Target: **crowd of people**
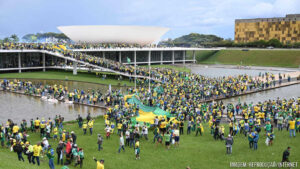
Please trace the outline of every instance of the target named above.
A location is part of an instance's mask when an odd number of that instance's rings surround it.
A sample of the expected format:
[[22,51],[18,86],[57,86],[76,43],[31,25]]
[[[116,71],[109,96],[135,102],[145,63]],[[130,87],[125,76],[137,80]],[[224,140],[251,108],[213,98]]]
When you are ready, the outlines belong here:
[[[204,126],[207,122],[210,129],[210,133],[215,140],[220,140],[225,141],[226,149],[227,154],[231,154],[235,136],[240,134],[248,138],[249,144],[249,149],[258,150],[258,140],[261,138],[266,138],[265,144],[272,147],[275,137],[274,131],[277,127],[277,132],[283,132],[283,128],[289,131],[291,138],[296,136],[296,132],[300,133],[300,96],[299,98],[269,100],[255,104],[251,103],[237,103],[235,107],[229,104],[225,107],[222,102],[215,102],[202,104],[200,109],[196,108],[196,112],[188,111],[180,114],[176,114],[175,118],[167,118],[156,116],[151,125],[141,122],[133,123],[130,116],[122,111],[126,109],[139,110],[134,104],[113,104],[107,109],[107,113],[103,116],[105,123],[104,131],[106,140],[109,142],[111,133],[119,135],[119,146],[118,153],[128,148],[134,148],[136,159],[140,159],[140,139],[147,141],[151,140],[156,146],[161,145],[168,149],[171,147],[179,147],[180,137],[185,134],[190,135],[194,133],[195,136],[204,134]],[[25,161],[23,155],[27,156],[28,163],[40,165],[40,158],[48,157],[49,161],[49,167],[53,169],[55,155],[57,159],[57,165],[66,165],[83,166],[84,156],[83,148],[77,145],[77,136],[89,134],[93,136],[93,130],[94,120],[89,113],[84,120],[79,114],[77,119],[78,127],[83,129],[81,134],[64,130],[64,118],[60,116],[56,116],[53,120],[51,118],[47,119],[41,118],[31,119],[28,124],[25,119],[21,121],[20,126],[9,118],[6,124],[1,126],[1,146],[9,148],[16,153],[19,161]],[[34,143],[30,141],[29,133],[39,133],[41,141]],[[100,133],[97,137],[98,151],[102,151],[104,138]],[[229,121],[228,129],[220,120],[221,114],[226,114]],[[104,166],[104,160],[99,161],[95,159],[97,166]],[[153,139],[149,139],[148,134],[150,127],[153,132]],[[57,146],[49,144],[49,139],[53,139],[57,144]],[[283,155],[283,161],[288,161],[287,152]],[[225,129],[230,134],[225,138]]]
[[[150,85],[154,88],[158,86],[162,86],[164,90],[164,96],[173,97],[175,102],[184,96],[185,101],[192,104],[201,101],[215,99],[237,95],[250,91],[259,90],[275,86],[279,83],[281,83],[282,75],[279,82],[276,81],[273,73],[267,73],[260,75],[265,77],[264,81],[259,78],[255,78],[247,75],[230,76],[226,77],[212,78],[207,77],[196,74],[184,72],[179,72],[172,69],[160,68],[153,68],[136,66],[136,70],[134,66],[127,65],[114,61],[99,57],[93,56],[78,52],[74,52],[66,48],[66,50],[57,50],[67,57],[71,57],[86,62],[113,70],[133,75],[134,75],[135,70],[137,75],[146,77],[150,76],[152,79]],[[0,49],[41,49],[53,51],[57,51],[56,48],[58,45],[49,44],[23,43],[5,43],[0,45]],[[140,79],[136,81],[138,85],[143,87],[149,84],[149,79]],[[133,77],[130,77],[129,81],[133,81]],[[147,94],[154,93],[152,92]]]
[[[186,134],[190,136],[193,132],[195,136],[204,134],[204,126],[207,122],[210,129],[210,133],[215,140],[224,140],[226,145],[226,149],[227,154],[231,154],[235,135],[245,135],[249,142],[249,149],[258,150],[258,140],[262,138],[266,138],[265,142],[268,146],[272,146],[275,136],[274,131],[277,127],[277,132],[284,132],[283,128],[289,131],[291,137],[296,137],[296,132],[300,132],[300,98],[296,99],[293,98],[288,100],[284,99],[269,100],[255,104],[251,103],[237,103],[235,107],[230,104],[225,107],[222,102],[205,104],[201,105],[201,109],[196,108],[196,112],[190,112],[177,115],[175,119],[160,117],[155,117],[151,126],[144,123],[132,123],[130,116],[125,114],[122,110],[130,108],[134,111],[139,108],[132,105],[125,104],[119,107],[118,104],[113,104],[107,109],[107,113],[104,115],[105,125],[105,137],[109,142],[111,133],[119,135],[119,147],[118,152],[124,151],[128,148],[135,148],[136,159],[140,159],[140,144],[139,140],[143,139],[148,142],[148,133],[150,126],[153,133],[153,143],[156,142],[156,146],[163,145],[168,149],[179,146],[180,136]],[[40,158],[47,156],[49,160],[49,167],[54,169],[54,157],[56,156],[57,160],[57,164],[66,165],[83,166],[84,157],[83,148],[76,145],[77,135],[72,131],[70,132],[63,129],[63,117],[57,116],[53,120],[49,118],[48,120],[36,118],[35,120],[31,119],[28,126],[25,119],[18,125],[9,119],[5,125],[1,126],[1,143],[2,147],[6,146],[16,153],[19,161],[24,161],[23,154],[27,157],[29,163],[40,165]],[[80,116],[77,117],[78,127],[83,129],[83,134],[77,132],[78,136],[87,134],[88,130],[90,135],[93,135],[93,130],[94,120],[88,115],[85,120]],[[32,144],[30,140],[29,133],[39,133],[41,141]],[[98,152],[103,149],[103,138],[101,134],[97,136]],[[230,122],[228,128],[221,122],[220,115],[227,114],[227,118]],[[283,153],[283,161],[288,162],[289,148]],[[53,139],[58,143],[57,147],[49,145],[49,139]],[[96,161],[98,166],[103,167],[104,160]],[[229,133],[228,137],[224,137],[226,129]]]
[[[1,89],[11,91],[20,91],[30,95],[38,95],[47,99],[52,98],[59,100],[89,104],[103,103],[108,109],[104,116],[105,124],[105,138],[109,140],[111,134],[117,133],[119,137],[119,148],[117,152],[130,148],[135,149],[135,159],[140,159],[140,139],[149,140],[149,129],[153,130],[153,141],[157,146],[164,145],[166,149],[173,147],[179,147],[180,136],[184,135],[186,128],[186,135],[204,135],[204,124],[208,123],[209,129],[213,139],[225,141],[227,154],[231,154],[235,136],[241,134],[248,138],[250,149],[258,150],[258,139],[266,138],[265,144],[272,147],[275,137],[274,130],[278,127],[278,131],[289,130],[290,137],[296,137],[296,132],[300,132],[300,99],[279,99],[260,102],[256,104],[250,103],[240,103],[224,105],[222,101],[214,102],[206,102],[206,101],[239,95],[249,91],[262,90],[277,85],[274,74],[269,73],[263,74],[265,80],[245,75],[211,78],[191,73],[176,71],[172,69],[156,68],[150,70],[146,67],[137,67],[136,71],[138,75],[149,76],[160,81],[151,80],[148,91],[149,80],[137,80],[137,88],[128,88],[125,93],[117,90],[104,93],[96,90],[88,91],[77,89],[69,90],[67,86],[58,85],[36,84],[19,80],[1,80]],[[82,167],[84,158],[83,148],[76,145],[77,135],[73,132],[69,132],[63,129],[63,117],[56,117],[53,122],[51,119],[46,120],[32,119],[28,128],[26,120],[21,121],[20,127],[10,119],[1,129],[1,145],[9,147],[17,153],[19,161],[24,161],[22,154],[27,155],[29,163],[39,164],[39,158],[46,155],[49,159],[49,167],[54,169],[54,148],[49,145],[48,139],[56,139],[58,143],[56,150],[58,164],[72,164]],[[131,121],[133,116],[138,116],[140,108],[135,104],[129,104],[125,99],[126,95],[135,95],[145,105],[152,107],[158,107],[171,114],[171,117],[156,116],[152,124]],[[97,57],[65,50],[61,52],[66,56],[115,70],[131,74],[135,73],[134,67]],[[51,44],[13,44],[5,45],[1,44],[0,49],[36,49],[55,50]],[[89,114],[85,120],[80,115],[77,119],[79,129],[83,129],[83,135],[93,134],[94,121]],[[27,132],[39,132],[42,140],[35,145],[31,144],[27,137]],[[225,114],[229,123],[229,134],[227,138],[225,134],[226,126],[221,121]],[[97,138],[98,152],[103,149],[103,137],[100,133]],[[104,167],[104,160],[99,161],[94,159],[99,167]],[[265,130],[264,137],[262,137],[262,130]]]
[[147,45],[133,44],[126,44],[110,43],[109,44],[105,43],[101,44],[101,43],[78,43],[74,44],[70,44],[70,47],[76,49],[91,49],[108,48],[135,48],[152,47],[156,47],[156,45],[155,44],[151,45]]

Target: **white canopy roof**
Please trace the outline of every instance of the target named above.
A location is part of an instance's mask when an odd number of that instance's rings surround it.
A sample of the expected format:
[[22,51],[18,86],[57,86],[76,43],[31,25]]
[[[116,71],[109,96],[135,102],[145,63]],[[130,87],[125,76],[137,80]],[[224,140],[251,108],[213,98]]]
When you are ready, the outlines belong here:
[[162,35],[166,33],[170,29],[165,27],[143,26],[114,26],[110,25],[104,26],[98,26],[59,26],[58,29],[75,42],[96,43],[116,43],[137,44],[144,45],[153,43],[159,40]]

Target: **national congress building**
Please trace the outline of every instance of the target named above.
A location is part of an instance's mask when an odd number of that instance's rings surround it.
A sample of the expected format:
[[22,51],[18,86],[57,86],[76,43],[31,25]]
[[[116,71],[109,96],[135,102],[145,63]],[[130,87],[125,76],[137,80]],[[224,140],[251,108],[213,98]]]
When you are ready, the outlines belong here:
[[285,17],[267,18],[245,19],[235,19],[235,43],[244,43],[256,41],[263,40],[267,41],[273,39],[277,39],[281,42],[285,44],[290,43],[300,42],[300,14],[289,14]]

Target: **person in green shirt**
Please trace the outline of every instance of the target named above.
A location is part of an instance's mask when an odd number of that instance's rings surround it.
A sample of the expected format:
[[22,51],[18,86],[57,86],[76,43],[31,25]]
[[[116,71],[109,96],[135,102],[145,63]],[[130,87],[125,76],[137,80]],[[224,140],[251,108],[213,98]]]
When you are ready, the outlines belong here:
[[283,121],[284,119],[281,113],[280,116],[278,118],[278,123],[277,121],[278,125],[278,130],[281,131],[282,131],[283,127]]
[[196,136],[197,136],[199,132],[202,137],[201,127],[201,124],[198,120],[196,126]]
[[78,155],[78,160],[76,164],[75,163],[75,167],[78,165],[80,165],[80,168],[82,168],[84,156],[84,153],[82,148],[79,148]]
[[5,135],[3,131],[1,131],[0,136],[1,143],[2,149],[4,147],[5,137]]
[[158,133],[156,146],[160,143],[162,146],[163,144],[162,145],[163,137],[160,133],[159,133]]
[[171,136],[169,131],[164,135],[165,139],[165,144],[168,150],[170,148],[170,144]]
[[47,157],[49,158],[49,165],[50,169],[54,169],[55,168],[54,165],[54,152],[53,147],[52,149],[50,144],[48,147]]
[[158,130],[159,130],[157,126],[156,126],[153,131],[154,136],[153,141],[154,144],[156,140],[157,139],[159,134],[158,135]]
[[272,127],[269,121],[268,121],[266,125],[265,126],[266,131],[267,133],[271,132]]

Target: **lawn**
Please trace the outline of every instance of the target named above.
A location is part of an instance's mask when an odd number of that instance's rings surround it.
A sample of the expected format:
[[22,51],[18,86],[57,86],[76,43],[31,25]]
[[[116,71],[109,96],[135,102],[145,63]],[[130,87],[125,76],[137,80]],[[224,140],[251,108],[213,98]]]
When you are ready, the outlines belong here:
[[119,83],[122,85],[126,84],[126,86],[132,86],[135,84],[131,83],[130,83],[128,79],[123,79],[122,81],[118,81],[116,76],[113,74],[108,73],[104,73],[107,74],[107,77],[104,81],[101,74],[100,77],[96,77],[95,73],[82,72],[78,72],[78,74],[76,75],[72,75],[74,74],[70,71],[55,71],[51,70],[53,71],[39,72],[41,71],[36,72],[32,72],[12,73],[2,73],[0,74],[0,78],[12,78],[33,79],[41,79],[62,80],[68,80],[84,82],[96,83],[100,84],[104,84],[108,85],[109,84],[114,85],[118,85]]
[[[97,150],[97,133],[104,135],[104,121],[102,117],[98,117],[95,122],[93,135],[83,135],[82,129],[79,129],[76,123],[65,124],[64,128],[69,131],[75,131],[77,134],[77,142],[78,146],[83,148],[85,153],[85,158],[83,168],[91,169],[96,168],[96,164],[92,159],[93,155],[98,159],[104,158],[105,162],[105,168],[108,169],[166,169],[185,169],[186,166],[190,166],[193,169],[207,169],[230,168],[230,162],[280,162],[282,158],[282,154],[287,146],[291,146],[290,161],[297,162],[299,166],[300,158],[299,143],[300,139],[299,135],[295,138],[289,138],[286,130],[279,132],[275,128],[275,133],[276,137],[273,146],[267,147],[264,142],[265,140],[264,131],[261,132],[257,151],[250,150],[248,146],[248,139],[241,135],[235,136],[232,155],[225,155],[226,150],[224,142],[220,141],[215,141],[209,133],[208,124],[204,125],[205,134],[202,136],[195,137],[194,132],[190,135],[186,135],[186,133],[180,137],[180,147],[176,148],[172,147],[169,151],[164,147],[160,145],[156,146],[152,141],[153,135],[151,129],[149,132],[149,140],[142,139],[140,143],[141,151],[141,160],[135,160],[134,150],[126,147],[126,151],[119,154],[117,152],[119,145],[119,140],[117,135],[113,134],[111,139],[109,140],[104,139],[103,150],[99,152]],[[0,149],[0,157],[1,159],[0,168],[6,169],[10,168],[35,169],[47,169],[47,159],[44,158],[40,167],[35,167],[29,164],[25,157],[25,163],[17,161],[17,154],[9,151],[8,149]],[[29,139],[33,144],[40,140],[39,135],[30,133]],[[51,139],[50,144],[56,148],[56,144]],[[227,124],[225,132],[228,133],[228,127]],[[72,164],[71,169],[75,168]]]
[[[207,59],[213,55],[217,52],[219,51],[205,50],[201,50],[199,51],[195,51],[195,58],[197,62],[198,63],[199,63]],[[187,51],[187,57],[190,59],[194,58],[193,57],[193,51]]]
[[203,60],[199,63],[206,64],[226,64],[237,65],[258,66],[264,66],[285,67],[299,67],[300,63],[300,51],[292,50],[251,50],[247,51],[237,50],[223,50],[219,51],[215,54],[210,56],[204,60]]
[[[181,65],[182,66],[168,65],[151,65],[152,68],[164,68],[173,69],[180,72],[191,72],[191,70],[190,69],[186,67]],[[147,66],[149,65],[145,66],[145,67],[149,67]]]

